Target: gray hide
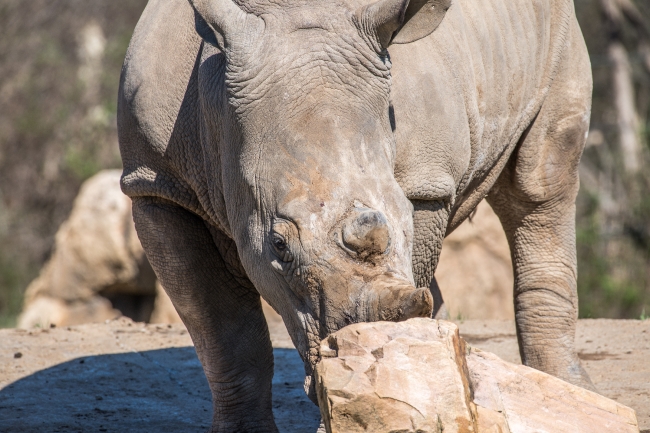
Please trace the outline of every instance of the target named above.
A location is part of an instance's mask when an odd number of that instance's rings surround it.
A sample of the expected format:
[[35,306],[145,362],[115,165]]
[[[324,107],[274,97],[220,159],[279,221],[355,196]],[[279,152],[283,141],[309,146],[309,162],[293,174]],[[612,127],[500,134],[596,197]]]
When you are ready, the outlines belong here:
[[510,244],[515,270],[515,310],[522,362],[584,387],[592,386],[575,353],[574,338],[577,314],[574,203],[578,187],[577,167],[588,129],[592,80],[587,52],[570,0],[432,0],[339,0],[236,0],[150,0],[135,31],[126,58],[121,81],[118,118],[120,145],[124,163],[122,190],[131,197],[137,230],[149,259],[189,331],[211,387],[214,404],[213,432],[276,432],[271,409],[272,351],[260,303],[260,294],[282,316],[305,363],[307,391],[313,398],[312,367],[319,359],[318,342],[332,331],[358,321],[398,320],[445,311],[434,277],[442,240],[486,197],[502,221]]

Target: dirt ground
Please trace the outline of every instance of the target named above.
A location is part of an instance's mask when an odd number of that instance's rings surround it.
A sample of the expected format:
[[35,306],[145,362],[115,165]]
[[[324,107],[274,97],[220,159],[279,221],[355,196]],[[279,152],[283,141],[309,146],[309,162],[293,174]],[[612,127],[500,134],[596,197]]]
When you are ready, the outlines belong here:
[[[205,432],[211,421],[210,393],[189,337],[182,325],[147,325],[120,319],[106,324],[87,325],[65,328],[25,330],[0,330],[0,432],[162,432]],[[650,321],[583,320],[579,322],[577,337],[579,354],[600,392],[636,410],[641,430],[650,433]],[[303,371],[301,362],[279,318],[271,315],[269,319],[275,358],[275,375],[273,380],[274,408],[277,423],[281,432],[292,433],[315,432],[319,421],[319,411],[305,396],[302,390]],[[512,362],[519,362],[513,322],[481,321],[460,322],[461,333],[472,346],[491,351]]]

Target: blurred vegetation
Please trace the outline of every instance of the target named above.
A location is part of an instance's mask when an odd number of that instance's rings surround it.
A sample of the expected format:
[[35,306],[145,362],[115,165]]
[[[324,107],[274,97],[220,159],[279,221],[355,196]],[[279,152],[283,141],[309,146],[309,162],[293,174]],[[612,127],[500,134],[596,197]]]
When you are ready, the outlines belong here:
[[594,80],[594,91],[590,134],[580,167],[581,188],[577,204],[578,286],[581,317],[641,318],[650,308],[650,157],[650,35],[650,3],[644,0],[575,0],[577,14],[591,57]]
[[[141,0],[0,0],[0,123],[0,327],[13,325],[22,303],[22,292],[49,256],[56,230],[68,215],[81,183],[100,169],[120,167],[115,118],[119,73],[131,33],[147,0]],[[644,0],[575,0],[576,10],[592,59],[595,85],[591,132],[581,166],[582,185],[577,205],[580,317],[606,317],[639,318],[650,312],[650,197],[647,193],[650,182],[650,115],[650,46],[646,27],[650,22],[650,4]],[[636,121],[630,128],[621,117],[626,72],[632,87],[632,107]],[[630,151],[631,137],[636,137],[637,148]]]
[[147,0],[0,0],[0,114],[0,326],[12,326],[21,307],[23,291],[49,256],[56,230],[69,214],[74,199],[82,182],[102,168],[120,168],[115,117],[119,74],[130,36]]

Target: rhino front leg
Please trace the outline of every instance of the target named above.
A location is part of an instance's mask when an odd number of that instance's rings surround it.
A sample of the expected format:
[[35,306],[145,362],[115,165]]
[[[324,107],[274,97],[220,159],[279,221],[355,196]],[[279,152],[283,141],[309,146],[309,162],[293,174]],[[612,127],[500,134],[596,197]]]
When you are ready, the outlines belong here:
[[241,269],[233,242],[225,236],[207,227],[203,220],[191,213],[164,200],[153,198],[134,198],[133,213],[137,231],[148,258],[190,334],[211,389],[214,409],[211,432],[277,432],[272,413],[271,384],[273,372],[273,357],[268,328],[262,310],[260,297]]
[[515,279],[514,296],[516,326],[521,358],[524,364],[588,389],[595,389],[577,356],[574,343],[578,309],[574,219],[575,215],[575,204],[566,199],[539,204],[524,203],[511,196],[505,201],[492,197],[490,201],[500,217],[508,238],[512,254]]
[[592,84],[590,64],[585,45],[576,22],[569,29],[566,46],[559,62],[557,74],[540,111],[520,140],[514,153],[487,198],[501,221],[510,245],[515,277],[514,297],[516,322],[521,356],[523,363],[588,389],[594,388],[576,353],[574,341],[578,312],[575,219],[575,201],[579,187],[578,166],[588,132]]

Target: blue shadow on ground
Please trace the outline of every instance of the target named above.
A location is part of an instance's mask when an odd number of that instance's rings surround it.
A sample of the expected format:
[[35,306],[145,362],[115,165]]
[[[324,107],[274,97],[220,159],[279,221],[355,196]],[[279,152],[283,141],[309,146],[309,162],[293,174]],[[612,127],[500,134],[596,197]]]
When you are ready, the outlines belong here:
[[[15,382],[0,390],[0,433],[96,432],[132,432],[137,433],[164,432],[206,432],[212,417],[210,390],[193,347],[183,347],[138,352],[82,357],[39,371]],[[292,349],[274,349],[275,369],[273,384],[273,409],[281,433],[308,433],[316,431],[320,417],[318,408],[309,401],[303,390],[304,369],[297,352]]]

